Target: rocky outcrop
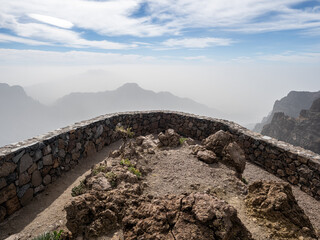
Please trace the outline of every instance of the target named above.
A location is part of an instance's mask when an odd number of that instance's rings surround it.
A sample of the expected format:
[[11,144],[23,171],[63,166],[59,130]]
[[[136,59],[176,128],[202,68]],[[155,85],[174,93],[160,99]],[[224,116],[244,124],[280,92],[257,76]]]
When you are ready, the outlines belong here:
[[291,187],[288,183],[266,182],[259,181],[249,185],[249,192],[246,198],[246,204],[248,213],[260,219],[264,225],[272,229],[274,237],[278,237],[286,239],[296,239],[300,236],[310,237],[314,239],[316,238],[316,233],[309,219],[304,212],[299,206],[293,195]]
[[297,118],[299,115],[301,110],[305,109],[309,109],[312,104],[314,100],[320,97],[320,91],[316,92],[305,92],[291,91],[288,95],[280,100],[277,100],[274,104],[272,111],[267,115],[269,116],[264,117],[261,123],[256,124],[255,129],[254,127],[253,131],[260,132],[262,131],[263,127],[267,124],[271,123],[275,113],[280,112],[282,112],[286,115],[290,117]]
[[164,198],[159,197],[150,199],[150,197],[141,198],[138,202],[138,206],[133,205],[128,208],[126,212],[126,216],[123,220],[125,236],[126,240],[143,239],[148,239],[153,240],[162,239],[173,240],[177,239],[184,240],[191,240],[228,239],[232,240],[239,239],[247,240],[252,239],[250,232],[245,227],[237,216],[237,211],[225,202],[218,199],[210,195],[202,193],[190,193],[192,194],[178,196],[174,195],[170,195]]
[[164,132],[166,133],[159,133],[158,137],[160,142],[159,146],[161,146],[176,147],[180,145],[180,135],[176,133],[173,129],[168,129]]
[[234,136],[227,132],[221,130],[211,135],[202,141],[202,145],[195,145],[193,148],[193,154],[197,155],[198,159],[204,162],[209,164],[214,163],[219,161],[235,171],[240,178],[245,168],[246,161],[245,154],[243,150],[234,140]]
[[[75,198],[65,207],[67,217],[67,227],[71,233],[65,233],[66,239],[74,239],[79,238],[92,239],[116,232],[122,232],[123,239],[130,240],[138,239],[161,240],[211,240],[249,240],[253,239],[250,233],[238,217],[236,209],[230,205],[214,196],[207,193],[197,192],[173,195],[159,196],[144,193],[144,187],[146,183],[141,182],[143,177],[140,172],[144,172],[142,166],[148,155],[153,154],[148,149],[153,149],[159,151],[167,151],[163,148],[155,148],[158,140],[150,135],[126,142],[119,148],[120,152],[128,148],[140,153],[140,156],[132,155],[130,159],[124,159],[119,155],[115,157],[111,156],[103,162],[93,167],[90,175],[73,190]],[[175,139],[177,135],[172,129],[168,135]],[[148,151],[142,151],[137,149],[143,149]],[[176,147],[172,145],[171,149]]]
[[261,134],[267,135],[292,144],[298,146],[308,149],[317,153],[320,153],[320,98],[313,102],[310,110],[302,110],[300,114],[299,118],[293,118],[288,116],[283,113],[276,113],[273,118],[271,123],[264,126]]

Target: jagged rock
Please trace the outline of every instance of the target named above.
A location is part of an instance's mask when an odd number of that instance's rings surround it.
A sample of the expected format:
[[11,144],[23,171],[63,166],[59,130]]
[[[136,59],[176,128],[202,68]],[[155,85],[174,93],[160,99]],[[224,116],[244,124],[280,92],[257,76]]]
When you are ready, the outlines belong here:
[[197,155],[199,151],[205,151],[206,149],[204,146],[197,144],[195,146],[194,144],[191,148],[192,150],[192,154]]
[[180,135],[176,133],[173,129],[168,129],[164,132],[166,133],[159,133],[158,137],[160,142],[159,144],[160,146],[177,147],[180,145]]
[[[275,231],[275,234],[284,238],[293,238],[298,239],[299,236],[304,235],[308,237],[316,238],[315,231],[309,219],[304,212],[299,206],[293,195],[291,187],[289,183],[267,182],[259,181],[249,185],[249,192],[246,198],[246,205],[249,213],[259,218],[263,221],[275,222],[279,223],[280,230]],[[265,223],[268,227],[270,224]]]
[[187,240],[230,239],[252,239],[251,235],[241,222],[237,216],[237,211],[232,207],[224,202],[210,195],[202,193],[193,193],[186,196],[181,195],[179,196],[171,195],[164,198],[155,198],[151,199],[146,197],[142,198],[137,202],[138,206],[130,206],[127,210],[123,220],[124,228],[124,235],[126,240],[141,239],[176,239]]
[[136,199],[141,193],[141,187],[137,184],[132,185],[123,183],[117,188],[107,192],[97,191],[84,194],[74,198],[65,208],[67,216],[67,221],[66,225],[74,237],[79,236],[77,235],[83,236],[87,239],[94,238],[110,232],[120,227],[121,220],[123,217],[123,212],[127,205],[131,204],[132,199]]
[[217,158],[214,152],[213,152],[209,150],[205,150],[201,151],[198,151],[197,154],[197,158],[202,161],[206,163],[211,164],[217,162]]
[[229,144],[223,149],[222,155],[223,155],[222,159],[222,163],[234,169],[240,175],[242,174],[245,168],[246,162],[244,151],[242,149],[237,143],[233,142]]
[[229,133],[221,130],[211,135],[210,136],[203,140],[203,145],[204,145],[206,149],[213,151],[217,156],[221,156],[222,154],[223,148],[233,141],[233,136]]
[[0,177],[6,177],[16,169],[17,165],[13,163],[9,162],[4,162],[0,167]]
[[320,102],[320,98],[313,102],[310,110],[301,110],[299,118],[293,118],[286,115],[283,112],[275,113],[272,119],[271,123],[264,126],[261,133],[285,142],[308,149],[317,153],[320,153]]

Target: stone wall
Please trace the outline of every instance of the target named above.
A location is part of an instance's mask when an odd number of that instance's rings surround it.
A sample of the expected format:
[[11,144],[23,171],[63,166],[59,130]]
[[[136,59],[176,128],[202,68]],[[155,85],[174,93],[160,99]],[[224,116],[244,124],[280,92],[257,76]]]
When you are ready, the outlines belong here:
[[137,136],[152,133],[157,133],[171,127],[182,135],[201,140],[219,130],[228,131],[236,136],[238,142],[245,151],[247,160],[257,164],[268,171],[295,185],[299,185],[303,191],[320,201],[320,156],[308,151],[252,132],[232,122],[177,112],[161,111],[150,111],[148,112],[133,112],[105,115],[64,128],[26,141],[0,148],[0,221],[27,204],[35,195],[44,190],[46,186],[76,165],[81,160],[93,154],[113,142],[119,140],[119,136],[114,130],[116,125],[120,123],[124,126],[132,127]]

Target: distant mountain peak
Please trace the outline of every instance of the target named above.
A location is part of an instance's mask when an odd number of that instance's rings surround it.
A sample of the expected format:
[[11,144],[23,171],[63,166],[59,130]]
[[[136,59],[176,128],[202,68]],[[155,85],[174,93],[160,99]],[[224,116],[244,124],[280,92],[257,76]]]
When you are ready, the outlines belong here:
[[125,84],[121,86],[118,88],[116,89],[119,90],[132,90],[143,89],[136,83],[125,83]]

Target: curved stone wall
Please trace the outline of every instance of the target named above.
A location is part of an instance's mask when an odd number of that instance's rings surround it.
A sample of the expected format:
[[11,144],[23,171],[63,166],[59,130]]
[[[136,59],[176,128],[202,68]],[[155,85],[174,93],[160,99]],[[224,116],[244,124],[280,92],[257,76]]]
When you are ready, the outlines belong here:
[[150,111],[146,112],[129,112],[105,115],[64,128],[26,141],[0,148],[0,221],[25,205],[37,194],[45,189],[47,185],[56,180],[63,172],[67,172],[81,160],[113,142],[119,140],[119,136],[114,130],[116,125],[120,123],[126,127],[132,127],[137,136],[152,133],[157,133],[169,128],[175,129],[179,134],[201,140],[220,130],[228,131],[236,136],[238,142],[244,149],[247,160],[256,164],[270,172],[295,185],[299,185],[301,189],[318,200],[320,200],[320,155],[276,140],[250,131],[232,122],[228,121],[178,112],[162,111]]

